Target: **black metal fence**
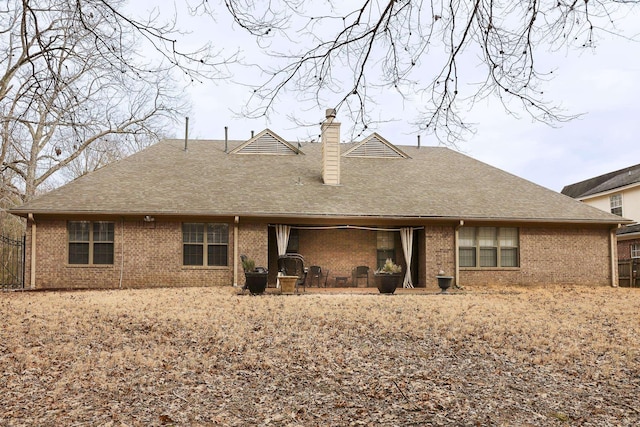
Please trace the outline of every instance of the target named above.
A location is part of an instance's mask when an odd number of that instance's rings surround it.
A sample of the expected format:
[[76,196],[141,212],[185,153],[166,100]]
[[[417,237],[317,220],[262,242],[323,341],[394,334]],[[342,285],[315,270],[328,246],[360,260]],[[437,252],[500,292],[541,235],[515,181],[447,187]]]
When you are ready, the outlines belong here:
[[25,251],[25,237],[16,240],[0,234],[0,289],[24,289],[24,273]]
[[618,267],[619,287],[640,287],[640,281],[638,275],[640,267],[640,259],[634,259],[630,260],[618,260]]

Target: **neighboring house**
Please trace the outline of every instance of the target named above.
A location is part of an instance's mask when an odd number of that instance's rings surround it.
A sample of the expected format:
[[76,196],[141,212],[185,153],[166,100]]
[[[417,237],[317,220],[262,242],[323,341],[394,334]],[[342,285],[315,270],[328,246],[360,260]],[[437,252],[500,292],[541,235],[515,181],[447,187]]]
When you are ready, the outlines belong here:
[[640,164],[592,178],[563,187],[562,193],[589,205],[628,219],[636,223],[628,225],[617,230],[618,249],[618,256],[620,260],[640,259],[640,224],[636,224],[640,221]]
[[245,254],[269,269],[271,284],[275,279],[278,255],[286,251],[303,254],[307,266],[319,265],[330,272],[329,285],[338,277],[350,277],[355,266],[365,265],[374,270],[388,257],[403,266],[407,284],[437,289],[436,275],[442,270],[462,285],[508,284],[537,285],[578,284],[614,286],[617,282],[615,230],[626,221],[443,147],[397,146],[375,133],[359,142],[340,143],[340,125],[331,109],[321,127],[321,142],[289,143],[268,129],[245,141],[165,140],[127,158],[97,170],[11,211],[27,218],[26,283],[31,288],[55,288],[241,285],[244,281],[239,256]]

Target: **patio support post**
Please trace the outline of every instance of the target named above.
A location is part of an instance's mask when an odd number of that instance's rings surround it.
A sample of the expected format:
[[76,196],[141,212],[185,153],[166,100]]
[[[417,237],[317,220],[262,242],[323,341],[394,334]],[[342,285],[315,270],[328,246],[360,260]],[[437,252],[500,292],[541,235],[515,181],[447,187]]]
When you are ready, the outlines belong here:
[[610,251],[611,273],[611,287],[618,287],[619,283],[618,282],[618,274],[617,266],[618,268],[617,257],[617,244],[616,229],[622,226],[619,223],[617,227],[610,230]]

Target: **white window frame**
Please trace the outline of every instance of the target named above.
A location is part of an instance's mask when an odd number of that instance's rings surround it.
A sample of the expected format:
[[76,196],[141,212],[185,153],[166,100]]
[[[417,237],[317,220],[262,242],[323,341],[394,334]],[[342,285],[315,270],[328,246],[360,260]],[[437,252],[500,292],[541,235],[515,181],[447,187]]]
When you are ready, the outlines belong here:
[[622,207],[623,202],[621,193],[617,193],[619,194],[614,194],[610,196],[610,211],[611,213],[619,216],[623,216],[622,211]]
[[635,244],[631,244],[630,250],[631,258],[635,259],[640,258],[640,244],[638,243],[633,243]]

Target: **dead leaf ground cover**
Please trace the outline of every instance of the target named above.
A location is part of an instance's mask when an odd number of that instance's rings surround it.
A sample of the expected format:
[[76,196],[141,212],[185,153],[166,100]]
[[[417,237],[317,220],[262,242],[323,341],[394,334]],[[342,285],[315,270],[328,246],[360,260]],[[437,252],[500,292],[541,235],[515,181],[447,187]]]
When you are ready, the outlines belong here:
[[248,296],[230,288],[199,288],[30,293],[0,293],[0,425],[94,425],[135,426],[172,425],[277,426],[354,425],[415,426],[441,425],[596,426],[631,426],[640,423],[640,291],[632,289],[563,287],[549,290],[520,288],[471,290],[455,295],[414,294],[384,295],[317,294]]

